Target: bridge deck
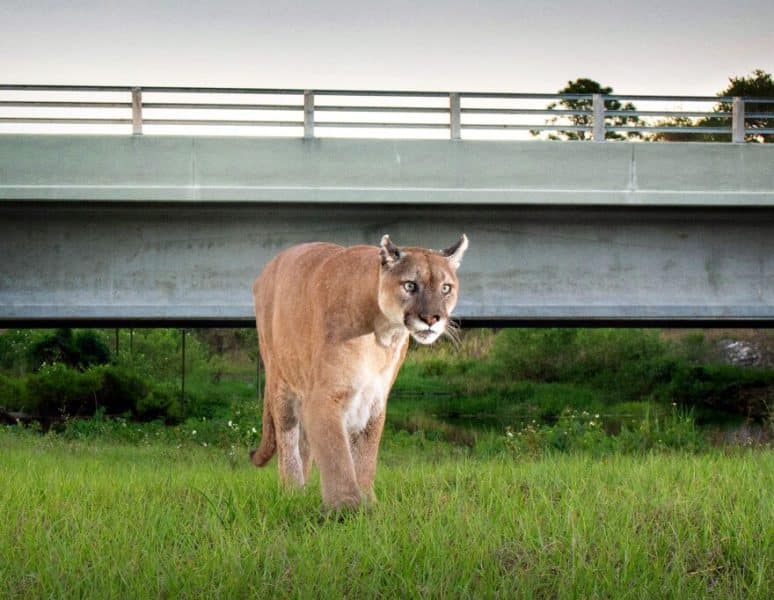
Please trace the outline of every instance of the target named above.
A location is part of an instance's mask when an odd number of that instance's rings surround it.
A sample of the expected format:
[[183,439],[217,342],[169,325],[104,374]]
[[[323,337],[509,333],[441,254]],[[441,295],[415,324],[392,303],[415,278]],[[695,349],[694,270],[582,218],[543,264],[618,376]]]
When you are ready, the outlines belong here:
[[399,243],[444,247],[464,230],[472,243],[461,272],[463,291],[457,314],[471,321],[774,322],[774,149],[763,145],[453,141],[4,135],[0,145],[0,321],[34,323],[71,321],[172,322],[249,322],[251,315],[250,283],[273,254],[292,244],[312,240],[376,244],[385,231]]

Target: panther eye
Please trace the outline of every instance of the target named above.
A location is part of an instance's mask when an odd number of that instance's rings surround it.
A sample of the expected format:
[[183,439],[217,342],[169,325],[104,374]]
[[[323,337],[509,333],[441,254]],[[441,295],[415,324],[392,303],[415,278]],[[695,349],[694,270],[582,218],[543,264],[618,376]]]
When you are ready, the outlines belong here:
[[417,289],[417,284],[413,281],[407,281],[402,283],[402,285],[405,291],[409,293],[414,293]]
[[444,295],[448,295],[451,291],[452,290],[452,286],[449,284],[444,284],[442,287],[442,292]]

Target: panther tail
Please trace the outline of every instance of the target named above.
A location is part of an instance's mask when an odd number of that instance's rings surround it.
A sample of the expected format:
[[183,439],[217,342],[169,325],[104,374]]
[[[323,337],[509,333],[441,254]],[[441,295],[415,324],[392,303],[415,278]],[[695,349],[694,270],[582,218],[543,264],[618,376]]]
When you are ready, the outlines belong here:
[[250,452],[250,458],[252,463],[258,467],[263,467],[271,459],[275,452],[276,448],[276,441],[275,430],[269,402],[268,398],[264,398],[264,402],[262,432],[261,440],[258,448]]

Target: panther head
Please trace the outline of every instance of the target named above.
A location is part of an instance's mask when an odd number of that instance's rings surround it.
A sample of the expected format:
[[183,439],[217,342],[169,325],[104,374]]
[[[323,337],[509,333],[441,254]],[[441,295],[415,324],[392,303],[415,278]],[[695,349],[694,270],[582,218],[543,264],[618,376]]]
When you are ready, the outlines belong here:
[[402,324],[419,344],[431,344],[447,329],[450,314],[456,305],[458,297],[458,281],[456,273],[468,245],[468,238],[463,234],[457,242],[445,250],[436,251],[425,248],[395,246],[388,235],[383,236],[379,252],[381,261],[378,298],[379,307],[388,320],[395,325]]

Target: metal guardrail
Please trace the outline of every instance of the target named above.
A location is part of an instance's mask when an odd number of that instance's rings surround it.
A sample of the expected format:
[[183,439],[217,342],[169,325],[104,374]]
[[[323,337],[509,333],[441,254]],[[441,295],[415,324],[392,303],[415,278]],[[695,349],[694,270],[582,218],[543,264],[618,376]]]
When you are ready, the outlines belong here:
[[[28,85],[0,84],[0,124],[31,125],[129,125],[133,134],[140,135],[157,126],[214,126],[256,129],[267,128],[295,128],[307,139],[317,137],[318,129],[359,130],[387,129],[407,131],[426,130],[448,130],[450,139],[460,139],[465,131],[527,131],[537,135],[542,132],[577,132],[599,143],[608,139],[610,134],[639,135],[666,134],[725,134],[735,143],[743,143],[747,136],[774,135],[774,98],[759,98],[700,96],[664,96],[580,94],[553,94],[269,89],[235,88]],[[709,105],[710,110],[636,109],[626,103],[634,102]],[[126,100],[40,99],[41,94],[91,96],[126,94]],[[248,96],[259,101],[244,102],[212,100],[232,96]],[[165,100],[176,95],[205,97],[200,101]],[[513,122],[513,117],[544,118],[542,123]],[[546,100],[552,104],[541,109],[522,105]],[[693,119],[712,119],[712,126],[702,125]],[[255,118],[255,114],[272,116],[282,112],[279,118]],[[281,97],[280,101],[259,102],[265,97]],[[232,111],[244,113],[246,118],[231,118]],[[174,117],[157,116],[162,111],[173,111]],[[755,103],[757,112],[746,111],[746,105]],[[120,111],[119,115],[103,116],[105,111]],[[52,109],[69,114],[45,114]],[[214,118],[199,117],[202,112],[212,114]],[[332,114],[339,116],[335,121],[326,116]],[[161,99],[148,101],[149,96]]]

